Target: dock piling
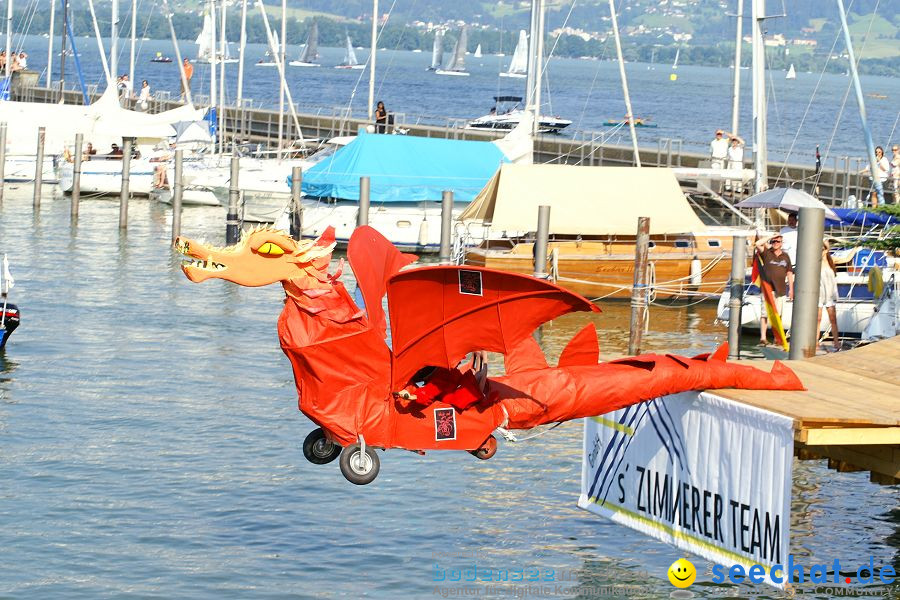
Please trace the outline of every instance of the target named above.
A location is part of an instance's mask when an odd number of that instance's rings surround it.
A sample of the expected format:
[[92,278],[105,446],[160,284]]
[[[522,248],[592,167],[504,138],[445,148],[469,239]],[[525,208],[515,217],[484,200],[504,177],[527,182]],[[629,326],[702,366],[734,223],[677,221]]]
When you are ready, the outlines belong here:
[[80,194],[80,183],[83,155],[83,134],[77,133],[75,139],[75,147],[73,169],[73,184],[71,194],[71,217],[73,221],[77,220],[79,212]]
[[230,165],[229,201],[226,219],[226,243],[229,245],[235,244],[239,241],[240,231],[240,226],[238,216],[240,192],[239,185],[239,158],[235,150],[233,152]]
[[740,347],[742,301],[746,264],[746,238],[742,236],[733,235],[732,263],[730,279],[729,321],[728,330],[729,358],[736,360],[740,358]]
[[360,179],[359,205],[357,221],[357,227],[365,225],[368,225],[369,217],[370,195],[370,178],[367,176],[362,176]]
[[36,160],[34,184],[33,206],[36,211],[40,209],[41,200],[42,182],[43,159],[46,128],[39,126],[36,155]]
[[647,268],[648,264],[650,217],[639,217],[637,228],[633,285],[631,299],[631,314],[628,353],[632,355],[640,354],[641,349],[642,335],[646,320],[648,288],[647,283]]
[[548,275],[547,271],[547,265],[549,234],[550,212],[550,206],[546,205],[540,205],[538,211],[538,222],[533,252],[534,262],[534,267],[533,276],[542,279],[546,279]]
[[453,205],[453,191],[442,191],[441,220],[441,230],[439,259],[442,264],[449,264],[451,260],[452,224],[453,217],[452,213]]
[[130,172],[131,158],[134,138],[130,137],[124,137],[122,151],[122,167],[120,197],[119,226],[120,229],[127,229],[127,224],[128,206],[130,198]]
[[183,150],[179,149],[175,151],[174,179],[172,186],[173,193],[172,200],[172,208],[173,212],[172,221],[172,238],[173,242],[181,233],[182,204],[183,196]]
[[6,151],[7,129],[7,123],[3,121],[0,125],[0,206],[2,206],[3,201],[5,173]]
[[291,205],[290,233],[293,238],[299,242],[302,238],[302,206],[301,202],[302,188],[302,167],[295,166],[292,168],[291,191],[291,196],[292,200]]
[[815,356],[818,333],[818,307],[824,227],[824,208],[802,207],[799,211],[799,219],[797,250],[796,258],[793,307],[789,359],[794,360]]

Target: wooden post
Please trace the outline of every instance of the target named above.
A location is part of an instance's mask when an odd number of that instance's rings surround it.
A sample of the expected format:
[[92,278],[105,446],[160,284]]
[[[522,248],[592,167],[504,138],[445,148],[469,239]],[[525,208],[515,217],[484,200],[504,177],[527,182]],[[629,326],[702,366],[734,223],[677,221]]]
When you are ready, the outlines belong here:
[[123,146],[121,183],[120,198],[119,229],[127,229],[127,222],[128,206],[130,198],[130,171],[131,157],[134,138],[130,137],[123,137]]
[[544,205],[539,205],[538,222],[533,251],[534,263],[532,276],[543,279],[547,278],[546,266],[547,264],[547,248],[549,240],[549,232],[550,206]]
[[730,287],[728,338],[729,350],[729,359],[740,359],[740,347],[742,300],[746,266],[746,251],[747,239],[742,236],[734,235],[733,240],[732,259]]
[[45,127],[39,127],[37,145],[34,183],[33,206],[36,211],[40,209],[41,199],[42,175],[45,135]]
[[230,168],[229,199],[228,210],[226,218],[226,243],[229,245],[235,244],[239,241],[240,233],[240,226],[238,216],[240,192],[239,185],[239,158],[235,150],[232,152]]
[[179,149],[175,151],[174,179],[172,185],[173,196],[172,197],[172,208],[173,212],[172,223],[172,241],[174,242],[176,238],[180,236],[181,230],[182,207],[183,193],[183,150]]
[[73,168],[73,184],[71,194],[71,217],[73,221],[77,220],[79,212],[80,194],[80,181],[83,157],[83,134],[77,133],[75,139],[75,148]]
[[449,264],[451,259],[452,223],[453,217],[452,213],[453,205],[453,191],[442,191],[441,220],[441,227],[440,244],[439,259],[442,264]]
[[0,123],[0,206],[2,206],[3,201],[5,173],[6,151],[7,129],[7,123],[5,122]]
[[368,218],[370,202],[370,179],[367,175],[360,177],[360,184],[359,205],[357,223],[357,227],[365,225],[368,225]]
[[291,192],[291,217],[290,221],[291,225],[291,236],[299,242],[302,238],[302,206],[301,202],[302,190],[302,167],[296,166],[292,167]]
[[646,319],[648,295],[647,272],[649,248],[650,217],[639,217],[637,228],[633,285],[631,299],[631,310],[630,333],[628,351],[630,355],[640,354],[643,329]]

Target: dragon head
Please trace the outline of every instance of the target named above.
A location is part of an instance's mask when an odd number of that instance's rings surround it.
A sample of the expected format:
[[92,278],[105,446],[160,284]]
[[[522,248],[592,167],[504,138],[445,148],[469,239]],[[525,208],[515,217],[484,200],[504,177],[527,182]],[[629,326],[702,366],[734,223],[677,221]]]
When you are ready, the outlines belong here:
[[282,282],[290,294],[292,288],[298,292],[330,288],[339,274],[329,275],[327,270],[335,244],[334,229],[329,226],[318,239],[298,242],[282,231],[263,226],[246,231],[237,244],[224,248],[213,247],[197,241],[179,237],[174,242],[175,249],[189,259],[182,262],[182,269],[188,278],[194,283],[213,278],[226,280],[243,286],[256,287]]

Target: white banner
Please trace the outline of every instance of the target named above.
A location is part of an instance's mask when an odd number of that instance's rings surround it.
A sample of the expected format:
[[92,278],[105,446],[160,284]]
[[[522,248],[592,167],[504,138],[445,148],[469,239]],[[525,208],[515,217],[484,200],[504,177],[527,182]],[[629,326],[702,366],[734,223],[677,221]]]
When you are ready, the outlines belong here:
[[792,419],[707,393],[687,392],[649,401],[597,417],[585,419],[584,452],[579,506],[663,541],[723,565],[764,565],[768,584],[770,567],[788,559],[793,442]]

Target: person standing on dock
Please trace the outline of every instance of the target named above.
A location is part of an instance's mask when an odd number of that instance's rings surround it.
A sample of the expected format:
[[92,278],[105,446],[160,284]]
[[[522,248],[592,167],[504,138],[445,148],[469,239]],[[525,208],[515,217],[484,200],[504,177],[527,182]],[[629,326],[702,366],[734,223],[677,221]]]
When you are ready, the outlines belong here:
[[[743,165],[744,149],[745,143],[742,138],[735,134],[729,132],[728,136],[729,140],[729,146],[726,153],[727,159],[727,163],[726,168],[730,170],[743,170]],[[726,190],[734,189],[735,191],[742,186],[742,180],[726,181]]]
[[184,73],[184,77],[181,83],[181,99],[183,102],[190,91],[191,80],[193,75],[194,69],[188,58],[184,57],[182,66]]
[[796,265],[796,254],[798,238],[798,217],[796,213],[788,213],[788,224],[780,229],[783,239],[782,250],[788,254],[792,265]]
[[892,188],[895,204],[900,204],[900,145],[895,143],[892,147],[891,173],[890,182]]
[[375,112],[376,133],[386,133],[388,120],[388,114],[383,101],[378,101]]
[[711,168],[716,169],[723,169],[724,167],[727,156],[729,144],[728,139],[724,137],[724,130],[718,129],[715,134],[715,137],[710,144]]
[[837,351],[841,349],[836,311],[836,304],[838,293],[836,278],[836,266],[829,252],[829,245],[826,239],[823,243],[823,250],[821,267],[818,316],[817,325],[821,323],[822,313],[824,307],[829,317],[831,328],[834,350]]
[[[772,287],[774,295],[774,308],[779,316],[783,315],[785,296],[792,301],[794,294],[794,281],[793,266],[790,258],[782,249],[783,237],[780,233],[766,239],[762,239],[755,243],[761,254],[763,277]],[[767,345],[767,334],[768,322],[764,309],[761,305],[760,318],[760,345]]]
[[[876,175],[884,190],[892,169],[891,164],[884,155],[884,149],[878,145],[875,149],[876,167]],[[870,197],[871,207],[878,208],[878,198],[874,182],[873,181]],[[860,172],[865,173],[869,171],[869,166]],[[885,202],[888,200],[885,195]]]

